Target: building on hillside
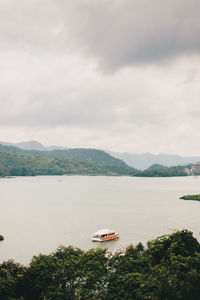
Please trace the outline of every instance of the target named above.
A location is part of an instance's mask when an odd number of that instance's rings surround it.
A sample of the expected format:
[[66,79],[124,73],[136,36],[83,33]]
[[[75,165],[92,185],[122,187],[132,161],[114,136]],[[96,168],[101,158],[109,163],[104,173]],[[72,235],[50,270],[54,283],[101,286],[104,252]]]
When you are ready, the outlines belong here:
[[198,163],[192,164],[191,170],[191,174],[200,175],[200,162],[196,162]]
[[191,168],[185,168],[185,172],[187,175],[191,175]]

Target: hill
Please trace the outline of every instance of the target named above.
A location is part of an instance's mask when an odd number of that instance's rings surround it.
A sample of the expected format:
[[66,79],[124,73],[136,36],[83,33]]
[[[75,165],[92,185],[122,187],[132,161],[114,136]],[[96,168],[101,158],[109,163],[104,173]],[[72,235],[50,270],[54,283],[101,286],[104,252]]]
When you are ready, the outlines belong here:
[[151,170],[162,169],[167,169],[169,168],[165,166],[160,164],[154,164],[150,166],[147,170]]
[[18,154],[24,154],[28,155],[45,157],[60,158],[66,158],[76,160],[88,160],[94,162],[112,165],[119,165],[129,169],[131,168],[123,161],[119,159],[113,157],[107,153],[101,150],[93,149],[77,149],[79,148],[73,149],[59,150],[59,149],[48,151],[25,150],[17,147],[6,145],[1,145],[0,143],[0,151],[9,153]]
[[132,174],[132,176],[143,177],[168,177],[183,176],[187,176],[186,172],[185,171],[185,167],[183,166],[178,166],[174,167],[159,169],[148,169],[144,171],[134,171]]
[[112,157],[108,154],[102,151],[93,149],[77,149],[63,150],[45,151],[23,150],[16,147],[0,145],[0,176],[22,176],[45,175],[61,175],[65,174],[80,175],[128,175],[136,170],[126,165],[124,162]]

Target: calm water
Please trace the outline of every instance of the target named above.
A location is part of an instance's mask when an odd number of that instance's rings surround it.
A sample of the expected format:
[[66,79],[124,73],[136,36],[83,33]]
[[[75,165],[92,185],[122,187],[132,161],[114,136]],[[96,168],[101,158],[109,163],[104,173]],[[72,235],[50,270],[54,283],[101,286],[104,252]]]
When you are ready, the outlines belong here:
[[0,234],[4,235],[5,239],[0,245],[0,262],[12,258],[21,263],[28,263],[34,254],[53,252],[60,245],[71,245],[86,249],[99,246],[99,244],[91,242],[91,234],[99,228],[110,228],[120,232],[120,240],[100,245],[111,250],[125,246],[131,243],[135,244],[140,241],[145,242],[160,235],[169,233],[174,230],[186,228],[192,230],[199,240],[200,224],[200,202],[179,200],[180,195],[200,192],[200,177],[152,178],[105,177],[69,176],[47,176],[45,177],[21,177],[9,179],[0,179],[0,206],[1,210],[0,225]]

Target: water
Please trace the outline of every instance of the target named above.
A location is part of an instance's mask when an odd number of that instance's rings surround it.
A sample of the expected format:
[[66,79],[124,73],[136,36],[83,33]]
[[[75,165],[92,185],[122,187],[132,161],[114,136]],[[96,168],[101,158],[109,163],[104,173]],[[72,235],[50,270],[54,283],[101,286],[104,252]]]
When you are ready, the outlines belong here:
[[[71,245],[85,249],[98,246],[107,248],[112,251],[117,248],[124,247],[132,243],[136,244],[140,241],[144,243],[158,236],[186,228],[193,231],[195,237],[199,238],[200,226],[199,222],[200,210],[200,202],[180,200],[179,197],[185,194],[191,194],[200,193],[200,177],[152,178],[114,177],[63,176],[40,176],[36,177],[0,178],[0,206],[1,210],[0,223],[0,234],[4,235],[5,239],[0,245],[0,262],[12,258],[20,263],[28,264],[33,256],[42,253],[47,254],[55,250],[61,244],[66,246]],[[91,238],[92,233],[101,228],[111,228],[120,233],[120,240],[102,244],[92,243]]]

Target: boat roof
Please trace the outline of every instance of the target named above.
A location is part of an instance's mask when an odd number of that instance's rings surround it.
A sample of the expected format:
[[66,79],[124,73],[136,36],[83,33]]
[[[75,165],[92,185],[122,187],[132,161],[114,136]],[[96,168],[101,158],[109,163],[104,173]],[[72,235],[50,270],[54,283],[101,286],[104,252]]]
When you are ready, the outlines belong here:
[[93,234],[96,235],[100,235],[105,234],[112,233],[116,232],[114,230],[106,229],[102,229],[97,231]]

